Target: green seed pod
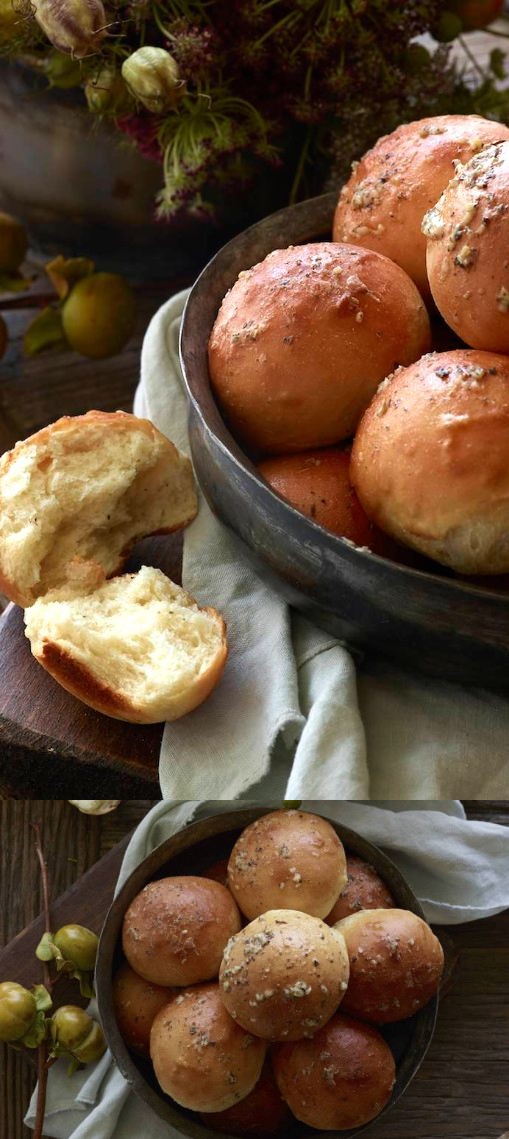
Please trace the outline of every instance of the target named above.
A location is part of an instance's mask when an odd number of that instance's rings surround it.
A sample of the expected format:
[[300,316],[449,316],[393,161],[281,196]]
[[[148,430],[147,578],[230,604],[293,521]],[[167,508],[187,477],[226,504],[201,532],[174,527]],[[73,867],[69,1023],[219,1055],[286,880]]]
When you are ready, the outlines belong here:
[[98,944],[98,938],[93,932],[86,928],[76,924],[68,924],[57,931],[53,938],[53,942],[57,947],[65,960],[72,962],[79,970],[90,972],[95,968]]
[[36,20],[54,47],[59,51],[80,59],[97,51],[106,33],[107,20],[102,0],[32,0],[32,6]]
[[15,273],[26,255],[28,245],[26,232],[24,227],[17,219],[6,213],[0,212],[0,273]]
[[89,78],[84,86],[85,95],[89,109],[94,113],[102,115],[108,114],[115,115],[127,112],[133,105],[131,96],[121,75],[112,65],[105,65],[94,75]]
[[53,1016],[50,1023],[50,1028],[54,1055],[68,1055],[81,1064],[93,1063],[100,1059],[106,1049],[105,1040],[100,1025],[81,1009],[75,1006],[67,1005],[58,1009]]
[[51,86],[61,89],[68,89],[79,86],[82,79],[82,72],[79,62],[68,55],[52,49],[44,60],[43,65],[44,72]]
[[98,359],[114,355],[121,350],[133,332],[136,313],[135,300],[132,291],[126,281],[116,274],[101,272],[84,277],[74,285],[61,310],[64,332],[70,347],[85,356]]
[[144,46],[132,53],[122,64],[122,75],[132,95],[150,111],[156,114],[160,114],[174,107],[185,90],[185,85],[179,78],[178,65],[172,56],[163,48],[151,46]]
[[25,1036],[34,1023],[37,1015],[37,1005],[34,995],[22,986],[14,982],[2,982],[0,986],[0,1041],[7,1042],[15,1042]]

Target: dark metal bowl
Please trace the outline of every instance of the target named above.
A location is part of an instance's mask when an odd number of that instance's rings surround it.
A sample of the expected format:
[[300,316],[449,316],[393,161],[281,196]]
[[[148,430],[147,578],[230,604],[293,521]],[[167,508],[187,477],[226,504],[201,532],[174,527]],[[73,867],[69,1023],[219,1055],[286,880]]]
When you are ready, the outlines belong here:
[[[122,959],[121,940],[123,919],[128,906],[143,887],[152,880],[174,874],[198,874],[215,861],[228,856],[243,828],[269,811],[261,805],[258,809],[246,809],[210,817],[190,825],[159,846],[140,864],[121,889],[107,915],[101,936],[97,961],[96,982],[100,1016],[108,1045],[119,1069],[134,1091],[161,1119],[193,1139],[217,1139],[218,1134],[201,1123],[198,1116],[180,1107],[162,1093],[155,1079],[151,1064],[130,1052],[121,1037],[115,1017],[112,995],[112,978]],[[362,1127],[329,1134],[340,1139],[356,1136],[370,1127],[396,1102],[419,1068],[432,1038],[439,1001],[437,996],[412,1018],[381,1028],[396,1062],[396,1081],[390,1101],[376,1119]],[[370,862],[387,884],[399,907],[424,916],[419,903],[403,877],[386,855],[358,834],[332,820],[328,820],[342,841],[346,850]],[[289,1139],[308,1139],[318,1132],[296,1122]]]
[[252,266],[273,249],[329,237],[336,195],[330,194],[281,210],[232,239],[209,263],[193,286],[184,315],[181,339],[181,359],[189,399],[191,448],[197,476],[211,508],[234,534],[260,574],[294,606],[356,650],[373,652],[446,679],[509,691],[509,594],[456,580],[434,568],[416,569],[385,559],[328,532],[293,508],[270,489],[230,434],[211,393],[207,361],[207,343],[220,303],[242,269]]

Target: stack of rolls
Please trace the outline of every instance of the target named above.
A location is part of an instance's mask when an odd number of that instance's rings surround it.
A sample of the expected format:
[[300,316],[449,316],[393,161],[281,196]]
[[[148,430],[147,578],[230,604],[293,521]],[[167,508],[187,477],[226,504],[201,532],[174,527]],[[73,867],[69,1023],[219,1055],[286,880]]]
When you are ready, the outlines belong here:
[[114,978],[113,991],[117,1023],[127,1046],[139,1056],[150,1057],[160,1089],[180,1106],[198,1113],[205,1124],[226,1134],[263,1136],[283,1134],[293,1118],[320,1130],[347,1130],[371,1121],[390,1100],[396,1073],[394,1056],[378,1025],[415,1015],[438,990],[443,962],[441,945],[425,922],[412,912],[400,909],[375,869],[360,858],[347,854],[333,826],[320,816],[292,809],[271,811],[242,830],[227,859],[205,868],[202,876],[182,875],[151,881],[131,903],[124,916],[122,943],[125,957]]
[[[509,127],[476,115],[452,114],[406,123],[378,141],[355,166],[339,196],[330,240],[272,251],[262,262],[243,271],[224,298],[208,342],[211,387],[232,431],[253,459],[270,487],[316,524],[380,556],[419,567],[421,554],[460,575],[490,577],[509,573],[509,525],[506,452],[509,446],[508,368],[509,355]],[[454,347],[444,351],[444,321]]]

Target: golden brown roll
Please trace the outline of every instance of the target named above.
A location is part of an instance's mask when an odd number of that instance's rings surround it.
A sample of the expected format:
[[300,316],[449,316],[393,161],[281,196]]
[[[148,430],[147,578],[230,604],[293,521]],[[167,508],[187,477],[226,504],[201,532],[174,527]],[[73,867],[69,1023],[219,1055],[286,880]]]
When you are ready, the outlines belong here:
[[281,1134],[289,1127],[292,1121],[291,1113],[278,1088],[269,1062],[266,1059],[259,1081],[248,1095],[238,1103],[222,1112],[202,1113],[201,1118],[207,1127],[227,1134],[252,1136],[260,1139]]
[[429,295],[426,267],[426,244],[421,229],[422,217],[435,203],[454,173],[453,160],[467,161],[483,147],[500,139],[509,139],[509,128],[476,115],[453,115],[425,118],[400,126],[392,133],[379,139],[354,168],[351,177],[341,191],[334,219],[333,238],[372,249],[390,258],[405,270],[425,296]]
[[364,860],[353,855],[347,855],[347,883],[339,898],[326,918],[327,924],[332,925],[354,912],[365,909],[394,908],[395,902],[393,897],[385,883],[373,866]]
[[326,916],[346,884],[346,858],[343,846],[331,824],[318,816],[299,810],[279,810],[263,816],[245,828],[232,849],[228,866],[229,887],[241,911],[249,918],[253,918],[271,909],[286,909],[299,910],[321,918]]
[[402,552],[389,538],[372,523],[365,513],[349,481],[350,452],[337,448],[326,448],[292,455],[274,457],[262,461],[258,466],[259,473],[279,495],[291,503],[294,507],[321,526],[361,547],[366,547],[383,556],[394,557]]
[[380,255],[351,246],[323,242],[273,251],[263,262],[242,273],[224,299],[209,340],[209,365],[213,390],[234,434],[250,449],[265,454],[283,454],[333,444],[351,435],[376,386],[395,366],[416,360],[430,345],[429,319],[417,289],[402,270]]
[[222,997],[230,1015],[248,1031],[269,1040],[291,1040],[314,1034],[330,1017],[343,999],[347,988],[349,973],[348,955],[342,935],[318,919],[302,912],[286,910],[271,910],[255,919],[229,941],[226,947],[220,973],[220,986]]
[[390,1098],[395,1079],[395,1065],[392,1053],[380,1033],[371,1026],[359,1022],[341,1013],[337,1013],[312,1039],[277,1045],[273,1050],[272,1059],[276,1080],[282,1095],[297,1119],[314,1128],[339,1131],[361,1126],[377,1116]]
[[156,985],[140,977],[126,961],[120,966],[113,979],[112,992],[115,1015],[120,1033],[127,1046],[141,1056],[150,1058],[150,1030],[156,1015],[169,1001],[176,990]]
[[439,987],[444,961],[443,951],[439,941],[425,921],[410,911],[399,909],[363,910],[341,920],[333,927],[344,935],[350,961],[350,980],[342,1010],[366,1020],[381,1023],[395,1022],[413,1015],[434,996]]
[[465,349],[425,356],[415,364],[394,374],[379,389],[360,425],[352,448],[351,479],[364,509],[377,525],[399,540],[463,574],[495,574],[509,571],[509,359],[501,355]]
[[488,146],[464,165],[457,166],[455,175],[436,204],[424,217],[422,229],[427,239],[427,269],[432,294],[439,311],[450,326],[467,344],[475,348],[505,353],[509,351],[509,140]]
[[124,952],[131,967],[145,979],[159,985],[187,986],[217,976],[224,948],[229,938],[241,928],[241,919],[238,909],[229,891],[214,880],[191,876],[176,876],[149,883],[132,902],[125,914],[122,939]]
[[260,1076],[267,1047],[265,1042],[244,1031],[229,1015],[221,999],[218,984],[202,984],[186,990],[177,996],[156,1016],[151,1033],[151,1055],[157,1080],[162,1090],[180,1105],[201,1112],[223,1111],[245,1097],[255,1086]]

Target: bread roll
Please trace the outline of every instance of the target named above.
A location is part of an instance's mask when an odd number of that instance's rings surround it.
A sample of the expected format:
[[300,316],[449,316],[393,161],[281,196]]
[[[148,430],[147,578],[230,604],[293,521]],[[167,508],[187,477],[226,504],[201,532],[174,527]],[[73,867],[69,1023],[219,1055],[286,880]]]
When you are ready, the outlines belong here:
[[196,1111],[209,1112],[222,1111],[232,1106],[250,1092],[259,1079],[266,1052],[267,1043],[247,1033],[229,1016],[221,999],[218,984],[203,984],[187,990],[177,996],[156,1016],[151,1033],[151,1054],[156,1077],[163,1091],[179,1104]]
[[465,164],[457,166],[455,175],[436,204],[424,217],[422,229],[427,239],[427,266],[431,290],[437,307],[451,328],[469,345],[475,348],[504,353],[509,353],[509,137],[503,135],[506,140],[487,147]]
[[340,896],[325,920],[329,925],[333,925],[338,921],[354,912],[365,909],[394,908],[395,904],[394,899],[385,883],[373,866],[364,860],[353,855],[347,855],[347,883]]
[[400,909],[361,910],[340,921],[333,927],[344,935],[350,962],[350,980],[342,1011],[376,1023],[390,1023],[415,1015],[438,991],[443,969],[444,959],[442,947],[426,922],[412,912]]
[[229,941],[225,949],[220,971],[220,985],[222,997],[230,1015],[247,1030],[263,1038],[273,1040],[291,1040],[314,1034],[330,1017],[346,994],[349,972],[348,958],[343,938],[335,929],[331,929],[320,920],[302,912],[285,909],[270,911],[255,919]]
[[360,424],[352,450],[351,478],[362,505],[376,524],[400,541],[463,574],[498,574],[509,570],[509,359],[503,355],[465,350],[427,355],[411,367],[398,371],[381,386]]
[[136,574],[113,578],[86,595],[72,594],[69,589],[53,591],[37,600],[25,613],[26,632],[33,654],[42,666],[69,692],[91,707],[111,717],[136,723],[151,723],[174,720],[193,710],[206,699],[221,678],[227,655],[226,632],[222,617],[212,608],[200,608],[191,596],[168,579],[160,570],[144,567]]
[[377,1116],[390,1098],[395,1079],[395,1062],[389,1047],[379,1032],[372,1027],[345,1016],[341,1013],[337,1013],[312,1039],[277,1045],[273,1051],[273,1067],[280,1091],[295,1116],[305,1124],[317,1129],[342,1131],[362,1126]]
[[258,1139],[263,1139],[267,1136],[283,1135],[292,1124],[291,1112],[282,1097],[275,1080],[270,1063],[266,1059],[260,1078],[254,1088],[244,1099],[222,1112],[202,1113],[201,1120],[209,1128],[228,1134],[243,1136],[252,1136]]
[[209,365],[213,390],[234,434],[250,449],[263,454],[282,454],[333,444],[350,436],[378,384],[396,365],[413,361],[431,346],[428,316],[415,286],[399,268],[380,255],[350,246],[323,242],[274,250],[264,261],[242,273],[223,301],[209,340]]
[[238,909],[228,890],[213,880],[192,876],[175,876],[151,882],[140,892],[127,909],[123,923],[122,942],[125,955],[132,968],[145,979],[159,985],[185,986],[205,981],[217,976],[225,947],[230,937],[240,929],[241,921]]
[[160,1009],[167,1005],[175,990],[155,985],[141,977],[132,969],[128,963],[124,962],[117,971],[113,979],[112,992],[115,1015],[120,1034],[129,1048],[145,1058],[150,1058],[150,1034],[152,1023]]
[[50,590],[66,586],[83,590],[95,587],[120,568],[130,547],[142,536],[173,531],[187,525],[196,515],[197,503],[191,464],[150,422],[122,412],[110,413],[94,411],[82,416],[63,418],[23,441],[0,459],[0,591],[25,608]]
[[244,829],[234,846],[228,863],[228,880],[230,889],[242,912],[249,918],[253,918],[270,909],[285,909],[300,910],[323,919],[329,911],[346,884],[346,859],[343,846],[331,824],[318,816],[303,811],[291,810],[279,810],[263,816]]
[[267,459],[259,464],[258,470],[274,491],[319,525],[337,535],[386,557],[396,557],[401,551],[384,533],[377,529],[365,513],[349,481],[350,454],[348,450],[329,448]]
[[425,118],[399,126],[394,132],[381,138],[354,167],[351,177],[341,191],[333,225],[334,241],[348,242],[374,250],[390,258],[404,269],[425,296],[429,295],[426,267],[426,244],[421,229],[422,217],[435,203],[454,173],[454,160],[467,161],[483,147],[500,139],[509,139],[509,127],[475,115],[458,115],[454,114]]

